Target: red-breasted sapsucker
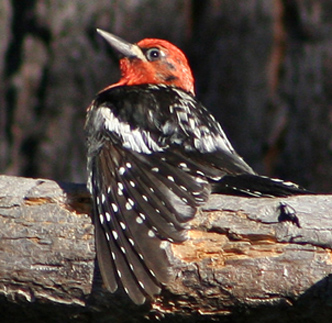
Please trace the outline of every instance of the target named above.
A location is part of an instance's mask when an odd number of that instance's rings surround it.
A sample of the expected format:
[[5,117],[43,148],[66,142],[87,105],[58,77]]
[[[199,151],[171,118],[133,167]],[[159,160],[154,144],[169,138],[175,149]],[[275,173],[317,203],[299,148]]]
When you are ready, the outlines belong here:
[[151,298],[160,292],[162,284],[168,281],[168,260],[165,248],[168,242],[182,242],[186,237],[187,222],[194,217],[199,207],[206,202],[212,192],[251,196],[284,196],[306,193],[293,184],[258,176],[235,151],[217,121],[195,97],[193,76],[185,55],[176,47],[167,41],[158,39],[145,39],[135,44],[131,44],[107,32],[97,30],[121,56],[120,65],[122,76],[119,82],[108,87],[99,93],[88,109],[86,127],[88,142],[88,186],[93,198],[97,256],[104,284],[112,292],[116,291],[119,283],[136,304],[142,304],[147,297]]

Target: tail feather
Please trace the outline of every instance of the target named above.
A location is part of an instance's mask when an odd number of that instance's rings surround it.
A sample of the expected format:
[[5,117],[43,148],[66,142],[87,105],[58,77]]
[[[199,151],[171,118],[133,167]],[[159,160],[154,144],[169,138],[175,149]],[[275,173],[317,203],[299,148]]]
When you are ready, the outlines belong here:
[[314,194],[314,193],[303,188],[294,183],[252,174],[242,174],[244,175],[230,176],[228,175],[223,177],[220,181],[212,183],[212,192],[215,193],[253,197],[284,197],[294,195]]

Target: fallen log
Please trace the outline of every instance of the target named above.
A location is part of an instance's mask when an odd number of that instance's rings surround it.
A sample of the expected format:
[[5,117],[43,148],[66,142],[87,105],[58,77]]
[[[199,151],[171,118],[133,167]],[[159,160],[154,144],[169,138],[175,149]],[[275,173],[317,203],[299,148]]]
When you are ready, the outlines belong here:
[[[168,247],[168,254],[171,262],[170,281],[159,296],[152,302],[139,307],[132,304],[121,291],[111,295],[103,288],[95,257],[93,224],[89,215],[91,207],[89,195],[83,184],[60,183],[50,180],[0,176],[0,304],[1,322],[100,322],[108,320],[115,322],[139,322],[156,319],[174,322],[198,322],[212,320],[223,322],[331,322],[332,312],[332,195],[297,196],[286,198],[250,198],[214,195],[192,222],[188,240],[181,244],[173,244]],[[280,218],[279,203],[283,202],[295,209],[298,223]]]

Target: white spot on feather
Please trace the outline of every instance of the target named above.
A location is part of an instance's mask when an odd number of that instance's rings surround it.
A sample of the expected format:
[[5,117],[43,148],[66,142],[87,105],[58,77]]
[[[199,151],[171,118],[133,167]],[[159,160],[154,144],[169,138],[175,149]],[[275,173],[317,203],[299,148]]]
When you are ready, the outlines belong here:
[[135,187],[136,186],[134,181],[129,181],[130,185],[133,187]]
[[129,162],[126,163],[127,168],[130,168],[128,169],[132,168],[132,164]]
[[101,195],[102,203],[105,203],[106,199],[105,195],[103,194]]
[[119,239],[118,238],[118,233],[114,230],[112,230],[112,234],[115,240]]
[[109,212],[105,212],[106,218],[106,219],[109,223],[111,220],[111,216]]
[[133,239],[131,238],[128,239],[128,240],[131,245],[134,246],[135,244]]
[[118,194],[119,196],[123,196],[123,191],[124,187],[122,183],[120,182],[116,183],[118,184]]
[[152,238],[153,237],[155,237],[155,233],[151,230],[148,231],[148,236]]
[[118,212],[118,210],[119,210],[117,205],[115,203],[111,203],[111,206],[114,212]]
[[138,282],[141,287],[141,288],[145,289],[145,288],[144,284],[140,281],[138,281]]
[[100,223],[103,224],[104,222],[104,218],[102,214],[99,214]]
[[195,179],[197,183],[206,183],[208,182],[204,179],[200,177],[196,177]]

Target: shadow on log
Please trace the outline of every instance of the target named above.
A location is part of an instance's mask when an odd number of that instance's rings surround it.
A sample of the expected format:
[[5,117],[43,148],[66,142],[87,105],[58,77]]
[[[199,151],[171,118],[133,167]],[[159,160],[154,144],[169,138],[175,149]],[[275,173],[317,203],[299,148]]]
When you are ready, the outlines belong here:
[[[210,320],[224,322],[332,322],[332,195],[296,196],[285,199],[249,198],[215,195],[211,196],[210,201],[192,222],[188,240],[184,243],[170,246],[169,250],[171,279],[161,295],[152,303],[138,307],[132,304],[121,291],[113,295],[103,289],[95,257],[93,226],[89,217],[90,199],[84,184],[59,183],[48,180],[0,176],[0,304],[1,322],[142,322],[146,320],[154,320],[176,322],[205,322]],[[278,222],[278,203],[285,201],[297,211],[300,227],[290,222]]]

